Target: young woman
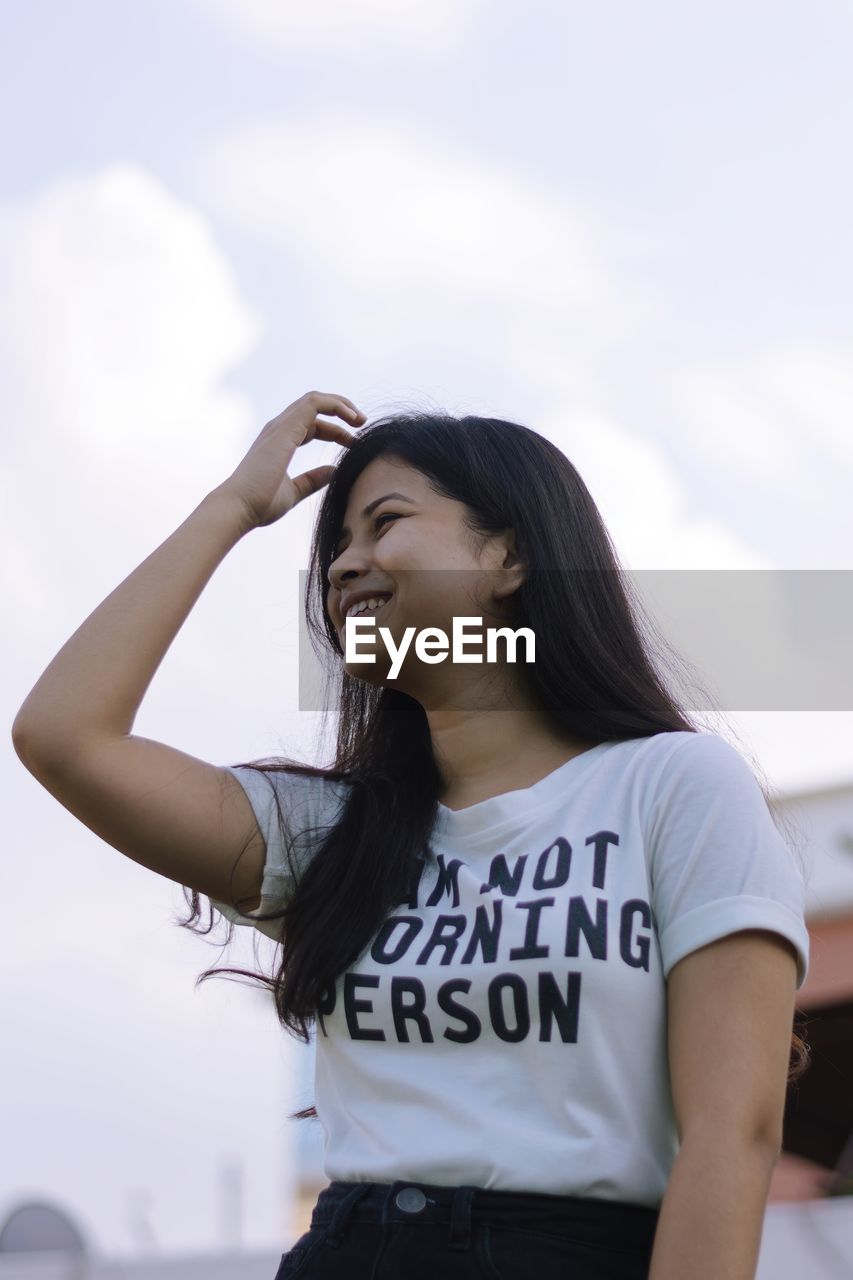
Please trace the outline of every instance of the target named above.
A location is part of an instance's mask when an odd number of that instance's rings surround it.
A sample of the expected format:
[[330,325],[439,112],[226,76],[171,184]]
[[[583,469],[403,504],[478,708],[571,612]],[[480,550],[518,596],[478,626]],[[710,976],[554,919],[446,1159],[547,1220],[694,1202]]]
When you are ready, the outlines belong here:
[[[565,455],[533,430],[503,420],[408,414],[371,424],[346,397],[310,392],[266,425],[239,466],[69,639],[24,702],[12,733],[21,760],[63,804],[120,851],[192,890],[192,926],[203,894],[231,921],[252,926],[282,943],[280,966],[268,984],[282,1025],[316,1041],[316,1109],[324,1129],[326,1177],[309,1229],[283,1257],[276,1279],[555,1280],[750,1280],[754,1275],[771,1172],[780,1151],[786,1085],[805,1069],[806,1046],[792,1031],[795,999],[809,966],[803,876],[776,827],[763,790],[736,749],[692,723],[656,671],[610,540],[589,492]],[[281,760],[217,767],[130,732],[151,676],[218,563],[239,539],[323,488],[309,572],[308,623],[340,687],[336,761],[327,769]],[[297,447],[316,437],[345,446],[337,464],[287,475]],[[520,634],[514,661],[505,639],[486,646],[489,627]],[[466,619],[465,654],[440,645]],[[368,664],[347,653],[348,634],[357,630]]]

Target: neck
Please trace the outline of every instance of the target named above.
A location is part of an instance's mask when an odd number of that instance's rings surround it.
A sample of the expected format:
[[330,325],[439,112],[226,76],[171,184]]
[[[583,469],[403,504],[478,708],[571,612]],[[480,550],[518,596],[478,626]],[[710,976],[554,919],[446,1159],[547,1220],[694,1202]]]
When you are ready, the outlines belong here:
[[519,705],[507,705],[488,708],[434,708],[426,710],[435,758],[443,779],[440,801],[448,807],[460,807],[497,794],[530,786],[574,756],[594,746],[597,742],[573,737],[561,732],[548,722],[539,709],[523,702]]

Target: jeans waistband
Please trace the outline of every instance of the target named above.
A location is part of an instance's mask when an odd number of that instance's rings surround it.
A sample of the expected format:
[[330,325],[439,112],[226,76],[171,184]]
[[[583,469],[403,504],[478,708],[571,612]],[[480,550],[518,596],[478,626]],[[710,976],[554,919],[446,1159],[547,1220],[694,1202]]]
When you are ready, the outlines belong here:
[[312,1213],[312,1225],[330,1225],[329,1238],[333,1244],[340,1244],[348,1220],[380,1224],[399,1223],[436,1223],[449,1225],[449,1248],[467,1249],[472,1225],[484,1223],[504,1229],[547,1233],[592,1243],[615,1244],[624,1249],[651,1249],[660,1209],[634,1203],[591,1198],[505,1190],[491,1190],[469,1185],[449,1186],[401,1179],[391,1183],[334,1180],[320,1192]]

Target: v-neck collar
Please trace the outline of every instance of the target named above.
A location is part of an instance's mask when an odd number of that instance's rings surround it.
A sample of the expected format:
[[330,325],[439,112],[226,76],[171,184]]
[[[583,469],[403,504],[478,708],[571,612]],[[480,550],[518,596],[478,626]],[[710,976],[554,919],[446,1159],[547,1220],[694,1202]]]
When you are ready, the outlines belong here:
[[567,787],[575,785],[618,740],[610,740],[598,744],[572,757],[531,786],[504,792],[458,810],[451,809],[439,802],[433,835],[444,840],[465,839],[484,833],[491,834],[510,823],[518,821],[519,817],[537,810],[565,793]]

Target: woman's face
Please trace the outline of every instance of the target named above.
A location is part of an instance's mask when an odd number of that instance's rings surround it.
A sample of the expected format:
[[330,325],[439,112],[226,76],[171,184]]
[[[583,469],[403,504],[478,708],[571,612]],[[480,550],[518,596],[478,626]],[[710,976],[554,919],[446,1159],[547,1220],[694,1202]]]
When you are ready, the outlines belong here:
[[[352,487],[329,576],[327,607],[343,648],[346,640],[344,612],[352,596],[385,597],[379,607],[358,615],[375,618],[375,624],[360,628],[359,652],[375,655],[376,663],[344,662],[349,673],[373,683],[387,683],[412,694],[426,680],[433,686],[452,665],[449,652],[439,664],[424,664],[415,654],[413,635],[398,676],[388,680],[392,660],[379,634],[379,627],[388,628],[398,648],[407,628],[439,627],[452,643],[453,616],[477,617],[486,626],[500,626],[502,597],[519,583],[502,567],[513,544],[511,534],[490,537],[478,551],[475,535],[463,524],[464,504],[436,494],[421,473],[400,461],[380,456],[365,467]],[[482,665],[467,668],[467,672],[483,671]],[[479,643],[468,650],[478,652]]]

